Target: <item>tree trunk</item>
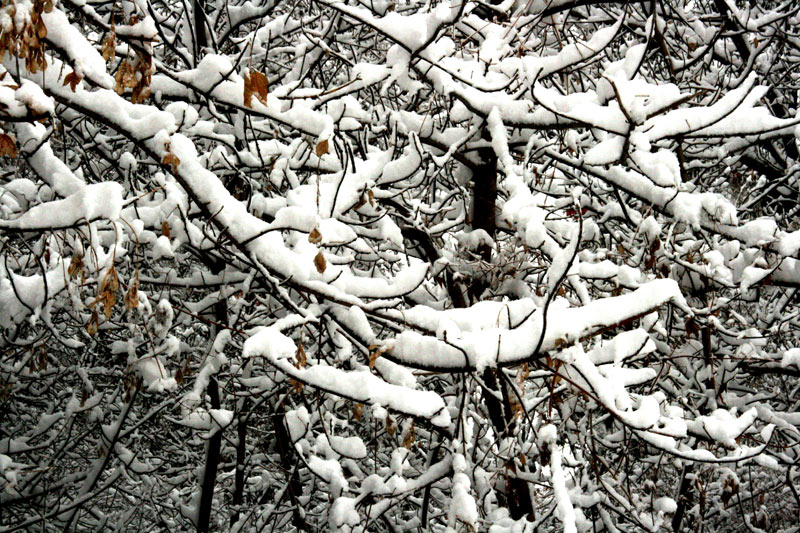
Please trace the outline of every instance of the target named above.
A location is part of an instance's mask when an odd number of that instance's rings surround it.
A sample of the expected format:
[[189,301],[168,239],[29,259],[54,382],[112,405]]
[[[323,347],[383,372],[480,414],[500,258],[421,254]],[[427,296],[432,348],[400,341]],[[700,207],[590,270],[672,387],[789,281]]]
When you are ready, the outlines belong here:
[[[198,533],[207,533],[210,529],[210,517],[213,500],[213,495],[220,456],[220,451],[222,436],[222,431],[220,428],[208,441],[206,460],[202,483],[201,495],[198,513],[198,518],[197,529]],[[220,409],[220,401],[218,385],[216,379],[212,376],[209,381],[207,389],[210,400],[210,405],[212,409]]]
[[[494,239],[496,231],[496,209],[498,176],[497,169],[497,156],[492,148],[484,148],[479,151],[482,163],[473,174],[473,201],[472,226],[474,230],[482,229]],[[510,434],[516,422],[515,416],[510,405],[508,392],[504,383],[498,381],[496,372],[502,371],[488,368],[483,373],[482,378],[486,388],[482,393],[496,435]],[[512,518],[516,520],[534,513],[528,483],[517,477],[507,477],[506,492],[507,504]],[[489,285],[488,280],[475,276],[469,288],[469,295],[472,302],[480,301],[481,296]],[[490,263],[492,258],[492,247],[484,244],[477,250],[483,262]]]

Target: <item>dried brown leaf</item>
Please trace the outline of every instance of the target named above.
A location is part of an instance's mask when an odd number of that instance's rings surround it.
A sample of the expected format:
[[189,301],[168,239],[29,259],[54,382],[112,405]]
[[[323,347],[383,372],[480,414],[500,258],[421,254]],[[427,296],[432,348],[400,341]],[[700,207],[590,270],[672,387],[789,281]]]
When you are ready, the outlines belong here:
[[10,135],[6,134],[0,134],[0,156],[8,156],[14,158],[16,158],[18,154],[14,139]]
[[294,394],[298,394],[302,392],[303,388],[303,383],[300,381],[290,377],[289,381],[292,388],[292,390]]
[[73,255],[68,268],[68,275],[73,279],[77,277],[79,273],[81,273],[83,269],[83,262],[82,255],[78,254]]
[[415,428],[412,421],[412,423],[405,435],[402,445],[407,449],[411,449],[416,440]]
[[139,284],[138,273],[138,269],[134,275],[129,284],[124,300],[124,304],[126,309],[130,309],[137,308],[139,304],[138,290]]
[[262,73],[257,71],[252,70],[244,74],[244,105],[249,108],[252,108],[251,99],[254,95],[263,105],[267,105],[268,88],[269,84],[266,76]]
[[162,235],[168,238],[168,239],[171,238],[171,234],[170,227],[168,221],[164,220],[161,225],[161,231]]
[[166,165],[171,165],[173,173],[177,173],[178,166],[180,165],[180,159],[172,153],[168,152],[164,157],[161,162]]
[[319,252],[314,259],[314,264],[317,270],[320,274],[324,273],[326,269],[326,261],[322,252]]
[[313,244],[319,244],[322,240],[322,236],[318,229],[314,228],[309,234],[308,239],[309,242]]
[[87,326],[87,331],[89,335],[93,336],[97,333],[99,326],[99,316],[96,309],[92,309],[91,316],[89,322]]
[[317,144],[315,150],[315,154],[319,157],[325,154],[329,153],[329,143],[328,139],[324,139]]
[[117,300],[116,293],[110,291],[105,293],[104,294],[104,315],[107,320],[111,318]]
[[301,369],[305,367],[307,363],[307,358],[306,353],[302,344],[298,344],[298,348],[296,354],[296,361],[295,368]]
[[369,369],[372,370],[374,369],[377,359],[384,353],[383,349],[378,348],[370,351],[369,356]]

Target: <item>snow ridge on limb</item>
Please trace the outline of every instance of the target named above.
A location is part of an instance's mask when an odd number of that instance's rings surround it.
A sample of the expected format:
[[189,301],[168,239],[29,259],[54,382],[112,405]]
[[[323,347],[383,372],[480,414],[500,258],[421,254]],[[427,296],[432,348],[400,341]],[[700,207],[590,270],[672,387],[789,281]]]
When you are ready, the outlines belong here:
[[[385,356],[401,364],[421,369],[465,372],[498,366],[511,366],[520,364],[551,350],[565,347],[653,311],[671,300],[681,305],[683,300],[678,284],[673,280],[664,279],[650,281],[628,294],[596,300],[582,307],[563,307],[555,303],[549,310],[546,329],[539,353],[533,353],[541,333],[542,311],[535,310],[518,323],[502,328],[496,327],[497,315],[486,314],[483,320],[473,321],[463,330],[450,318],[451,312],[444,311],[433,314],[422,310],[418,314],[413,307],[404,314],[408,322],[440,333],[439,338],[425,335],[414,331],[405,331],[384,345],[390,349]],[[453,314],[461,313],[456,309]]]
[[346,398],[371,405],[377,404],[392,410],[412,416],[428,419],[435,426],[446,428],[450,425],[450,416],[441,397],[432,391],[421,391],[385,382],[367,370],[355,371],[346,371],[332,367],[317,364],[298,367],[290,361],[298,351],[293,341],[274,326],[263,329],[249,338],[244,344],[243,353],[245,357],[265,357],[270,364],[286,375],[310,386]]

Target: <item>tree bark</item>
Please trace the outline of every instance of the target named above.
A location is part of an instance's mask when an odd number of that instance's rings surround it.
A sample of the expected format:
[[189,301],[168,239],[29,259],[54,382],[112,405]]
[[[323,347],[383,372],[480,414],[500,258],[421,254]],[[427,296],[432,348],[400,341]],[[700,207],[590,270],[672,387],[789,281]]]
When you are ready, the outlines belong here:
[[[210,529],[210,517],[213,500],[213,496],[220,456],[220,451],[222,436],[222,429],[219,429],[208,441],[206,460],[202,483],[201,495],[198,513],[198,518],[197,529],[198,533],[207,533]],[[212,376],[209,381],[207,389],[210,400],[210,405],[212,409],[220,409],[220,401],[218,385],[216,379]]]
[[[473,195],[472,224],[473,230],[483,230],[494,239],[496,232],[496,209],[498,176],[497,167],[497,156],[491,147],[478,150],[482,162],[473,175]],[[486,387],[483,391],[483,398],[496,435],[510,434],[516,422],[515,416],[510,405],[508,392],[504,383],[498,382],[496,372],[503,370],[488,368],[483,372],[482,379]],[[506,497],[511,517],[515,520],[533,514],[533,506],[527,482],[515,476],[507,477],[506,490]],[[487,279],[475,276],[468,290],[471,301],[480,301],[481,296],[489,285]],[[492,257],[492,247],[486,244],[479,246],[478,252],[482,261],[490,264]]]

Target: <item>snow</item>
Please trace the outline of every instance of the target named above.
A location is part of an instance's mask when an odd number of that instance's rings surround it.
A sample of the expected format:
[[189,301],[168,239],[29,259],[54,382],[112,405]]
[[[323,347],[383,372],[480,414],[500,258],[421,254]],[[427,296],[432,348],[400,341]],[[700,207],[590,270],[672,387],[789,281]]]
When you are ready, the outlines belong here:
[[[410,330],[400,333],[395,339],[391,349],[385,356],[397,362],[417,368],[436,369],[448,368],[463,370],[484,368],[488,366],[507,365],[521,362],[532,355],[541,334],[541,311],[536,311],[514,328],[502,328],[492,323],[500,314],[482,314],[487,320],[481,324],[476,324],[481,329],[464,331],[457,337],[448,336],[447,342]],[[681,299],[678,284],[674,280],[660,279],[641,285],[637,290],[624,295],[596,300],[582,307],[568,308],[551,305],[541,350],[548,351],[556,347],[556,343],[572,343],[603,328],[646,313],[675,298]],[[405,313],[406,320],[413,321],[427,317],[424,322],[429,330],[436,330],[444,317],[452,314],[426,310],[424,315],[418,315],[415,307]],[[529,305],[534,302],[527,300]]]
[[44,230],[70,227],[82,222],[88,222],[102,218],[114,221],[118,219],[122,206],[123,187],[119,184],[111,182],[89,185],[64,199],[42,204],[29,208],[23,215],[16,219],[0,221],[0,228],[27,230]]
[[757,417],[757,411],[754,407],[737,417],[730,411],[723,409],[717,409],[710,414],[698,417],[694,420],[687,421],[687,426],[690,432],[705,435],[731,448],[735,448],[736,444],[735,440],[751,426]]
[[781,367],[786,368],[792,365],[799,369],[800,369],[800,348],[792,348],[785,351],[783,356],[781,360]]
[[677,503],[672,498],[664,496],[656,499],[653,505],[654,510],[667,514],[675,513],[677,509]]
[[476,503],[474,498],[470,493],[471,483],[469,478],[464,472],[466,469],[466,461],[462,454],[454,454],[453,461],[453,471],[454,469],[452,492],[452,498],[448,515],[448,524],[450,528],[454,528],[456,523],[456,519],[475,527],[479,516]]
[[335,499],[330,509],[329,514],[330,527],[332,531],[338,531],[345,525],[352,527],[356,526],[362,521],[356,509],[357,499],[342,496]]
[[556,503],[556,516],[563,522],[563,533],[577,533],[575,510],[570,499],[566,484],[566,476],[561,464],[562,456],[562,449],[558,446],[552,444],[551,449],[550,467],[552,474],[553,489]]
[[96,84],[107,89],[113,88],[115,83],[113,77],[106,73],[106,62],[94,46],[88,42],[80,30],[70,24],[66,15],[59,9],[54,9],[49,13],[41,13],[41,17],[47,28],[47,39],[68,56],[71,64],[75,65],[77,74],[86,77]]
[[377,377],[367,370],[355,371],[346,371],[332,367],[320,365],[311,365],[298,369],[287,359],[295,355],[296,349],[293,341],[274,327],[262,330],[245,341],[243,353],[247,357],[265,357],[269,363],[289,376],[315,388],[328,391],[359,402],[374,405],[380,405],[399,412],[429,419],[432,424],[446,428],[450,423],[450,416],[441,397],[432,391],[413,390],[404,386],[391,384]]
[[174,377],[165,369],[164,365],[159,356],[144,356],[135,364],[140,373],[144,384],[147,389],[152,392],[157,392],[172,391],[177,389],[178,385]]

